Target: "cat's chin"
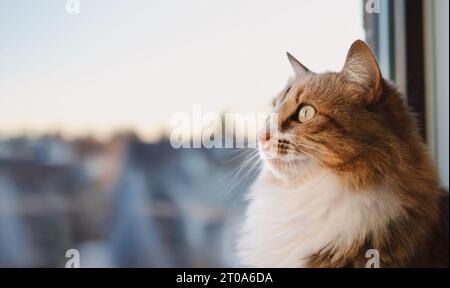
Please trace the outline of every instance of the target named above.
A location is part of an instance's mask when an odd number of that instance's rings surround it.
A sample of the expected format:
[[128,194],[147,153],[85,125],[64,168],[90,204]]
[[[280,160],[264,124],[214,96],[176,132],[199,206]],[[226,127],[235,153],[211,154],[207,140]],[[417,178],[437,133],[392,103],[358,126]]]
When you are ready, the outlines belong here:
[[300,157],[292,158],[284,156],[280,156],[271,158],[262,156],[264,162],[267,169],[278,179],[286,181],[290,181],[299,178],[303,178],[306,176],[310,175],[315,168],[312,160],[308,157]]

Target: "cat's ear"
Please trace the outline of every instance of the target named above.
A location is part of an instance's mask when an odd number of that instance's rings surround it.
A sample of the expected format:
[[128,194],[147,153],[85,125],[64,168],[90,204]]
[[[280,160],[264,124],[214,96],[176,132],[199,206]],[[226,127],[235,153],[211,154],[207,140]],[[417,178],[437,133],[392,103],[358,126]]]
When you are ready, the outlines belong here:
[[287,56],[290,63],[295,73],[296,78],[302,78],[308,74],[311,73],[308,68],[307,68],[302,64],[293,56],[288,52],[287,51]]
[[382,78],[380,70],[376,60],[371,50],[367,44],[360,40],[356,40],[349,49],[342,73],[344,74],[348,81],[357,85],[362,88],[368,98],[365,100],[369,103],[374,103],[378,101],[382,93]]

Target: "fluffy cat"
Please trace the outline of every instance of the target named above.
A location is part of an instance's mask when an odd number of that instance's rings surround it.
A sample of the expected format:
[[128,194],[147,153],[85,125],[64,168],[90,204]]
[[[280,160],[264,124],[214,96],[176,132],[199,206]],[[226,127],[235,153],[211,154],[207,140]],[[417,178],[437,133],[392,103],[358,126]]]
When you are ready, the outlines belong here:
[[261,173],[248,196],[249,203],[238,249],[242,265],[257,267],[364,267],[368,261],[365,254],[370,248],[379,251],[379,267],[425,267],[448,266],[448,193],[441,189],[437,170],[417,131],[416,124],[401,95],[392,84],[382,78],[378,65],[370,49],[363,41],[357,40],[350,47],[344,67],[339,73],[314,74],[288,54],[296,76],[275,100],[274,111],[278,116],[276,140],[268,124],[259,135],[259,147],[264,163]]

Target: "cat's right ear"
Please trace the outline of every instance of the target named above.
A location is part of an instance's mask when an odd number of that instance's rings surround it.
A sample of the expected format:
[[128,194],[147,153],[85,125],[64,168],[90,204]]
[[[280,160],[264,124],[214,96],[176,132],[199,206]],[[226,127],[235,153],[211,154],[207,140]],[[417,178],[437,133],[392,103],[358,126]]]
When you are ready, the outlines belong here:
[[290,63],[295,73],[296,78],[299,79],[304,77],[308,74],[310,73],[309,69],[307,68],[302,64],[293,56],[288,52],[287,51],[287,56]]
[[367,96],[366,100],[370,103],[376,103],[381,96],[382,90],[382,78],[380,70],[374,55],[368,45],[364,42],[360,40],[356,40],[349,49],[344,67],[342,71],[347,79],[365,90]]

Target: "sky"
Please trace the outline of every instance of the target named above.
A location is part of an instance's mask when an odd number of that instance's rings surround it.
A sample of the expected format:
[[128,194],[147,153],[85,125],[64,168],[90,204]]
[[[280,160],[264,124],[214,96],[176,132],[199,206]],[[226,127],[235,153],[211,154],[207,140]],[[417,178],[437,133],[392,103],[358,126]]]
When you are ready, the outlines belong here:
[[365,39],[361,0],[283,0],[279,1],[197,0],[80,0],[80,14],[68,14],[65,8],[67,0],[0,0],[0,136],[43,133],[59,131],[67,135],[83,135],[89,133],[102,136],[123,129],[135,129],[142,137],[152,138],[167,126],[171,116],[178,112],[191,113],[193,105],[200,104],[203,112],[267,112],[271,100],[284,86],[292,72],[285,55],[288,50],[314,72],[341,70],[349,46],[356,39]]

